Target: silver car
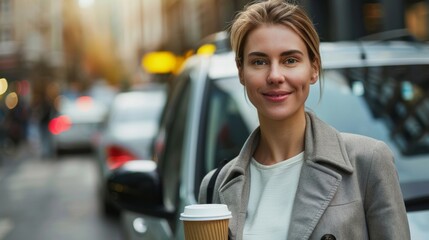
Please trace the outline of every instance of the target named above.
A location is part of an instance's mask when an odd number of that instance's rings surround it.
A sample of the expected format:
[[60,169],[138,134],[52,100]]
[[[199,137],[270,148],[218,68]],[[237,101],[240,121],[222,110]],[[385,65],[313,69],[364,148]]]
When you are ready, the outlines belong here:
[[101,134],[98,139],[97,154],[98,165],[100,174],[99,189],[101,204],[106,213],[115,213],[116,208],[111,203],[106,194],[104,186],[105,179],[109,172],[114,169],[119,167],[126,162],[138,159],[150,159],[152,156],[151,147],[154,137],[158,130],[161,113],[167,98],[166,88],[162,85],[149,88],[142,91],[137,91],[123,92],[116,95],[112,102],[106,118],[101,129]]
[[54,154],[72,150],[93,150],[93,139],[97,133],[99,125],[102,122],[107,110],[106,106],[89,95],[84,95],[76,98],[72,98],[64,96],[60,96],[60,102],[57,115],[51,119],[48,125],[48,129],[52,135],[52,141]]
[[[117,204],[129,211],[139,213],[126,227],[138,239],[184,239],[183,224],[178,218],[186,205],[195,204],[199,193],[199,186],[204,175],[217,166],[220,161],[236,156],[248,135],[258,124],[255,111],[245,96],[244,90],[239,81],[232,51],[206,56],[196,56],[189,60],[181,74],[175,79],[176,85],[173,89],[172,98],[165,110],[165,116],[155,143],[157,147],[154,161],[141,160],[127,164],[111,173],[107,183],[108,191]],[[341,131],[364,134],[385,141],[391,148],[395,155],[397,168],[406,205],[413,239],[423,239],[429,235],[429,103],[427,79],[429,66],[429,46],[403,42],[347,42],[349,43],[322,44],[321,49],[325,72],[322,78],[324,82],[323,95],[319,100],[319,86],[315,84],[308,100],[307,108]]]

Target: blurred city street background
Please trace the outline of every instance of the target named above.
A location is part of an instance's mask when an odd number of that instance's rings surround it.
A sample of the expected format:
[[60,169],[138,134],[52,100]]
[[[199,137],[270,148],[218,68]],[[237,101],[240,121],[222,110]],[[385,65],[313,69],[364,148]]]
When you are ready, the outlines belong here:
[[92,157],[88,154],[67,155],[54,160],[34,157],[35,149],[31,149],[31,146],[24,144],[17,149],[13,156],[7,158],[0,170],[0,239],[123,239],[119,227],[117,219],[104,217],[98,205],[95,192],[96,174]]
[[[125,239],[120,220],[120,214],[105,202],[100,188],[103,184],[104,169],[112,166],[100,166],[100,161],[118,154],[127,158],[151,158],[150,153],[144,152],[137,156],[131,154],[116,145],[107,149],[105,137],[101,132],[115,97],[120,92],[145,90],[156,85],[168,91],[172,78],[186,58],[193,55],[207,36],[226,29],[233,18],[234,14],[249,2],[244,0],[25,0],[0,0],[0,240],[14,240],[89,239],[94,240]],[[351,41],[363,38],[380,40],[394,39],[427,43],[429,36],[429,0],[302,0],[298,2],[307,9],[314,21],[322,42]],[[168,70],[147,64],[149,53],[161,52],[171,60]]]

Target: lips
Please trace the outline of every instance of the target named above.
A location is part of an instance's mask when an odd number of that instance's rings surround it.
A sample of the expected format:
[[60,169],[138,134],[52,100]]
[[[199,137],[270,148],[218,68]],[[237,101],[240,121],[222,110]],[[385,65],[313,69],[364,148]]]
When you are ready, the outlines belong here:
[[264,99],[266,99],[273,102],[280,102],[285,100],[291,93],[286,91],[269,91],[261,94],[266,98]]

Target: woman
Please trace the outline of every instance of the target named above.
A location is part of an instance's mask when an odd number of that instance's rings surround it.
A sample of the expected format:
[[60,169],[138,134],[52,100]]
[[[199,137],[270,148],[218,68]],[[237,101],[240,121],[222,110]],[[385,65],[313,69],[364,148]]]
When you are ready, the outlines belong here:
[[[213,202],[227,204],[233,216],[229,223],[230,239],[360,239],[410,239],[410,234],[402,195],[391,152],[385,143],[363,136],[340,133],[319,119],[312,113],[305,111],[305,102],[308,96],[310,85],[316,83],[320,75],[321,61],[319,50],[319,39],[311,21],[302,9],[295,5],[281,1],[266,1],[250,5],[237,15],[231,27],[231,43],[236,55],[236,62],[239,72],[240,82],[244,86],[249,99],[257,109],[260,125],[249,137],[238,156],[221,169],[216,181],[213,194]],[[199,202],[207,203],[207,186],[214,172],[210,172],[204,179],[201,186]]]

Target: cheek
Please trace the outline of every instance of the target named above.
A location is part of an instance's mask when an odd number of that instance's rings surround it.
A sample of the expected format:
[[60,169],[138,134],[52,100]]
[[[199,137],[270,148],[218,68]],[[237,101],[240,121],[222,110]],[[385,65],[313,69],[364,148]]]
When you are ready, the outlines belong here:
[[307,98],[309,94],[310,90],[310,86],[309,85],[303,86],[302,90],[304,96],[305,94],[305,98]]
[[259,85],[259,84],[264,82],[264,79],[262,75],[256,71],[242,71],[240,80],[244,86],[245,85],[247,87],[251,87],[255,85]]
[[298,71],[291,74],[290,74],[288,78],[289,80],[289,84],[294,88],[298,90],[304,90],[308,89],[310,84],[311,78],[312,77],[302,71]]
[[253,104],[258,95],[258,89],[262,88],[263,86],[263,81],[259,81],[258,78],[251,74],[243,74],[241,79],[239,80],[241,81],[244,88],[244,90],[249,100],[250,100]]

